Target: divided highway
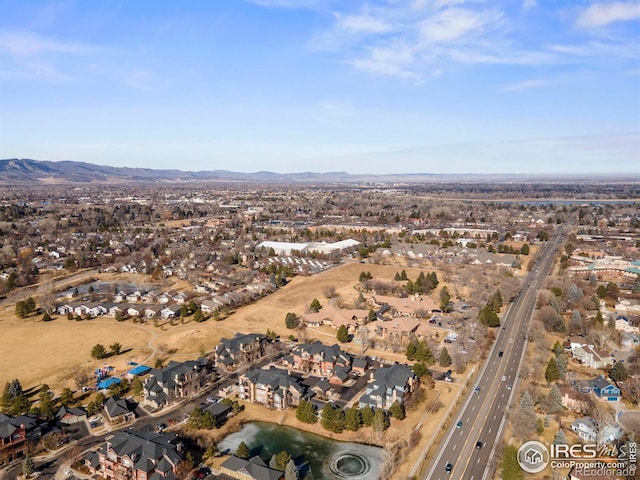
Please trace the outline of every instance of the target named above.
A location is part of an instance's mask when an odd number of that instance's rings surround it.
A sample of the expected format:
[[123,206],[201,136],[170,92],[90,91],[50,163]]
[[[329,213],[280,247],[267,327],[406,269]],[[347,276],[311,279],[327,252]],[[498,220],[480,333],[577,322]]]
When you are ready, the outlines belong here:
[[564,241],[564,227],[558,227],[554,234],[544,247],[536,264],[525,280],[520,292],[502,318],[502,327],[497,330],[497,338],[491,351],[475,384],[466,397],[463,405],[454,416],[432,461],[428,466],[422,478],[430,480],[445,479],[481,480],[486,479],[496,461],[493,457],[517,378],[526,343],[529,322],[535,307],[537,290],[542,286],[544,279],[550,272],[553,266],[555,256]]

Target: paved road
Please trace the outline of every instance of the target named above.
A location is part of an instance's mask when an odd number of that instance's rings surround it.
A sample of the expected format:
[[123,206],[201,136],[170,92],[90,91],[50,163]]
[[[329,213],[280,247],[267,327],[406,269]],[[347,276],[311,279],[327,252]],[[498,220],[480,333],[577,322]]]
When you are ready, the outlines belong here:
[[528,325],[535,307],[536,293],[553,266],[555,255],[562,244],[565,230],[560,226],[546,245],[537,263],[525,280],[520,292],[502,319],[502,328],[497,330],[498,336],[478,378],[477,382],[468,394],[462,407],[454,418],[434,458],[426,470],[422,478],[431,480],[451,478],[469,480],[477,480],[484,479],[494,467],[494,451],[500,435],[525,348]]

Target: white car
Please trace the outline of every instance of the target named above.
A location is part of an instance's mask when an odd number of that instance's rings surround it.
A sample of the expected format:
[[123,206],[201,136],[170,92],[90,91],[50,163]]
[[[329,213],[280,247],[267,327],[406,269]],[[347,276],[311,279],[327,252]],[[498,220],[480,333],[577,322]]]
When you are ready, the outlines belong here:
[[506,381],[506,378],[508,377],[504,376],[502,377],[502,381]]
[[71,470],[67,469],[63,471],[66,476],[70,476],[74,473]]

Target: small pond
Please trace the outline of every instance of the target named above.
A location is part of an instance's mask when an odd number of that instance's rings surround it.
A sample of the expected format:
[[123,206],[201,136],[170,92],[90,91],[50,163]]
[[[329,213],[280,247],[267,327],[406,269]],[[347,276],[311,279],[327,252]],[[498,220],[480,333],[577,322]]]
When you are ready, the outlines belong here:
[[383,462],[386,458],[384,451],[378,447],[351,442],[341,442],[293,428],[265,422],[252,422],[244,425],[241,430],[226,437],[217,447],[224,453],[234,453],[241,441],[245,442],[251,450],[251,456],[258,455],[268,463],[271,457],[283,450],[289,451],[301,471],[300,479],[307,475],[315,480],[378,480]]

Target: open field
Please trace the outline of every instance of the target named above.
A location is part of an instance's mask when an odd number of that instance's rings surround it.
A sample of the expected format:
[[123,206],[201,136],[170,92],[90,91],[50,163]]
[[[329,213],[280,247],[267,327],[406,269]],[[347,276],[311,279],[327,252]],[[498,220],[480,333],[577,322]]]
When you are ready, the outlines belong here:
[[[343,302],[350,305],[359,293],[354,289],[361,271],[370,271],[374,278],[391,279],[400,268],[394,266],[348,263],[311,277],[296,277],[284,288],[247,306],[242,307],[225,319],[215,323],[213,319],[200,323],[175,321],[173,326],[163,322],[156,328],[151,322],[136,325],[132,321],[120,322],[105,317],[77,322],[59,316],[52,322],[42,323],[39,318],[19,319],[15,316],[12,305],[7,305],[0,315],[0,385],[16,377],[26,387],[47,383],[54,389],[62,387],[70,369],[77,365],[95,368],[105,362],[90,359],[90,350],[97,342],[106,346],[119,341],[126,353],[109,360],[121,372],[128,360],[153,364],[156,357],[183,359],[197,357],[200,347],[210,352],[222,338],[231,336],[236,332],[253,332],[266,333],[267,329],[274,330],[285,339],[292,331],[285,328],[284,319],[287,312],[304,313],[313,298],[318,298],[323,305],[328,301],[322,291],[332,285]],[[330,332],[319,334],[309,331],[307,336],[330,343],[335,341],[335,336]],[[107,280],[123,282],[133,279],[111,274]],[[416,278],[420,270],[407,268],[408,277]]]

